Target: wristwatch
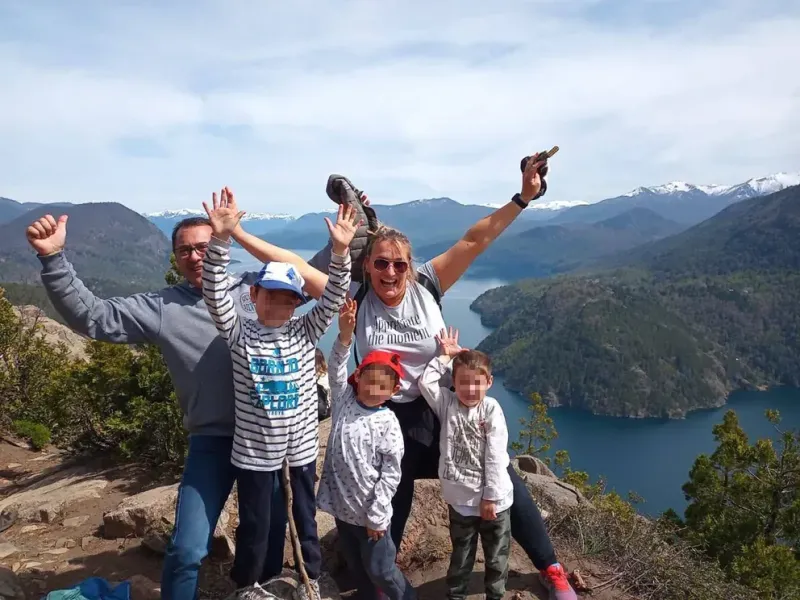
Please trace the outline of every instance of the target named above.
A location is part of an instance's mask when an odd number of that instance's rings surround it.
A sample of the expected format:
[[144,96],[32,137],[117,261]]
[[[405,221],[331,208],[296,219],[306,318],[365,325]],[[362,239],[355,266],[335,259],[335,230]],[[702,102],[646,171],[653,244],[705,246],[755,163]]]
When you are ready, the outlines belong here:
[[520,193],[516,193],[512,198],[511,200],[516,204],[523,210],[528,207],[529,203],[524,202]]

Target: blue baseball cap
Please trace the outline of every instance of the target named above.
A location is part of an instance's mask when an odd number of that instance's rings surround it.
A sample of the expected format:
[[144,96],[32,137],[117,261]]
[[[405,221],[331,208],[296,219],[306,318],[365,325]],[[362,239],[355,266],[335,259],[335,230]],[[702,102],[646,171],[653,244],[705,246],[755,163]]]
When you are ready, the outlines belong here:
[[268,262],[263,266],[256,279],[255,284],[256,285],[269,290],[285,290],[293,292],[301,299],[301,303],[306,303],[308,300],[303,290],[304,280],[298,270],[292,264],[281,262]]

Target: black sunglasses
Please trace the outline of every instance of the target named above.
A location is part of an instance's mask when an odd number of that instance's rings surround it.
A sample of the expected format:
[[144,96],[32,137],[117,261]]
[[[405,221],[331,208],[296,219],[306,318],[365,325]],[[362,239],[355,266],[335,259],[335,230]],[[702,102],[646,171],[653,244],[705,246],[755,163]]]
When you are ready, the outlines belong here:
[[373,263],[374,267],[379,271],[383,271],[387,270],[391,263],[394,268],[395,272],[402,274],[408,270],[409,266],[408,262],[402,261],[390,261],[386,259],[380,258],[376,258]]

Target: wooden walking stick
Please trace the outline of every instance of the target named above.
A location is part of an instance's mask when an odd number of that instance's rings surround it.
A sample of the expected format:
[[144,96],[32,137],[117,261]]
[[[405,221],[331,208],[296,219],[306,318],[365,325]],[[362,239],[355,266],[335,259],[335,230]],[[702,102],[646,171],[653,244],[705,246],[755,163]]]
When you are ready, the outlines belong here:
[[290,471],[288,457],[285,457],[282,469],[286,500],[286,506],[292,544],[296,561],[301,577],[302,583],[306,589],[308,598],[315,600],[319,600],[313,590],[309,578],[306,572],[299,540],[292,510],[293,501],[293,497],[290,479]]

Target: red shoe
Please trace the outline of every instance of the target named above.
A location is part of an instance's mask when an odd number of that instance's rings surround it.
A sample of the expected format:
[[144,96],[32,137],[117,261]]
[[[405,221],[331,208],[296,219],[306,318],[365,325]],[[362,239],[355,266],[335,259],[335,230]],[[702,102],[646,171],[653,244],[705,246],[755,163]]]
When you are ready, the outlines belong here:
[[555,563],[544,570],[540,571],[540,579],[543,585],[548,589],[550,600],[578,600],[577,595],[569,583],[565,570],[559,563]]

